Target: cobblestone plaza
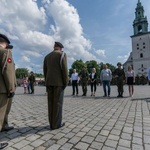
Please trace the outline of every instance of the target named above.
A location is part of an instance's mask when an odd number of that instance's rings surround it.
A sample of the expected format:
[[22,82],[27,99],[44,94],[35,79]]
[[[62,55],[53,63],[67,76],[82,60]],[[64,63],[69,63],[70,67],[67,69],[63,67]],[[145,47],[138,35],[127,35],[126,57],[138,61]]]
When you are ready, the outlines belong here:
[[35,87],[35,94],[23,94],[23,87],[18,87],[13,102],[10,114],[9,115],[9,123],[16,128],[12,130],[7,132],[0,133],[0,142],[9,142],[9,146],[5,150],[150,150],[150,86],[146,85],[144,86],[135,86],[135,93],[133,98],[129,97],[127,86],[124,86],[124,98],[116,98],[117,94],[117,87],[112,85],[111,90],[111,98],[103,98],[103,91],[102,86],[98,86],[97,89],[96,96],[91,98],[90,87],[89,85],[88,89],[88,93],[86,97],[82,97],[81,87],[79,87],[79,96],[71,96],[72,92],[72,87],[67,87],[65,91],[63,110],[63,122],[66,123],[64,127],[56,130],[50,130],[48,121],[47,102],[47,98],[45,94],[45,87]]

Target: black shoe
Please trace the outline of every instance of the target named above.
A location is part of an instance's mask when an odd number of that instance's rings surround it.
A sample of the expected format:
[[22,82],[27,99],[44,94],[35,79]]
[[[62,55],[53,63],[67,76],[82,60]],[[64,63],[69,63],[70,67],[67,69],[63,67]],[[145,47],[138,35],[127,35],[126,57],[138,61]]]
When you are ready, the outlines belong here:
[[123,95],[120,95],[121,98],[123,98]]
[[12,126],[8,127],[5,128],[1,130],[3,131],[9,131],[15,128]]
[[107,97],[107,95],[102,96],[105,97]]
[[119,97],[120,97],[120,95],[116,96]]
[[0,149],[2,149],[6,147],[7,145],[8,147],[8,143],[0,143]]
[[66,125],[64,124],[66,123],[63,123],[59,126],[61,127],[56,128],[52,128],[51,126],[50,130],[55,130],[60,128]]

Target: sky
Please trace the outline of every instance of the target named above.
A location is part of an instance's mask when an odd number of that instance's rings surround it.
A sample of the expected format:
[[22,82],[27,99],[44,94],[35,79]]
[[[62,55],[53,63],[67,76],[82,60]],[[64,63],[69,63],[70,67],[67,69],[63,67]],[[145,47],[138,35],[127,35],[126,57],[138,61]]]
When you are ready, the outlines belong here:
[[[135,18],[135,10],[138,0],[10,0],[0,0],[0,33],[7,35],[14,47],[13,50],[13,56],[16,68],[26,68],[37,73],[43,73],[43,61],[45,56],[53,50],[53,46],[55,41],[61,42],[64,46],[64,51],[66,52],[68,60],[68,68],[71,68],[72,63],[77,60],[81,59],[85,62],[90,60],[94,60],[98,62],[109,63],[116,66],[117,62],[125,63],[132,49],[131,37],[133,34],[133,22]],[[150,21],[150,0],[140,0],[145,9],[145,17],[146,15],[149,23]]]

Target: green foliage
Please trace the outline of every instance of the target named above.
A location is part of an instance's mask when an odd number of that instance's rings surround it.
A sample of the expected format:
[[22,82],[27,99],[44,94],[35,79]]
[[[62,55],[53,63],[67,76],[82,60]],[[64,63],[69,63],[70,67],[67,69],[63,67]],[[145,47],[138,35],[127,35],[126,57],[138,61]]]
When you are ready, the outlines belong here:
[[29,70],[26,68],[17,68],[16,71],[16,78],[22,79],[23,78],[27,75],[29,74]]
[[69,69],[69,77],[71,77],[72,72],[73,74],[73,69],[76,69],[76,73],[77,71],[79,73],[82,69],[82,67],[86,65],[85,64],[80,58],[80,60],[76,60],[75,63],[74,61],[71,67],[71,69]]

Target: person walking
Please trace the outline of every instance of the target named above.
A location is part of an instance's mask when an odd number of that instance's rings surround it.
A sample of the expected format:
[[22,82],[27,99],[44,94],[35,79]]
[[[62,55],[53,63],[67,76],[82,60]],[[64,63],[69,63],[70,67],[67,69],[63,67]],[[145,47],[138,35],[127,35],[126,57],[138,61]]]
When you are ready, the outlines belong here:
[[[92,73],[90,74],[90,78],[91,92],[91,96],[95,96],[96,90],[97,78],[96,69],[94,68],[92,68]],[[94,89],[94,90],[93,91],[93,89]]]
[[128,86],[129,96],[132,97],[133,97],[134,91],[134,86],[133,86],[135,82],[135,73],[133,69],[132,70],[132,66],[128,66],[128,69],[126,75],[126,82]]
[[[109,70],[107,64],[104,64],[103,67],[103,69],[100,74],[100,81],[101,81],[103,85],[104,95],[103,97],[108,97],[106,96],[110,97],[111,87],[110,88],[110,83],[112,79],[112,73],[110,69]],[[108,89],[108,91],[106,91],[106,90],[106,85]]]
[[0,149],[3,149],[8,146],[8,143],[4,142],[6,143],[0,143]]
[[79,74],[80,79],[82,87],[83,95],[81,96],[86,96],[87,92],[87,84],[89,77],[87,70],[86,72],[86,68],[87,67],[83,66],[82,70]]
[[121,97],[122,99],[124,90],[123,87],[125,79],[125,73],[123,69],[121,67],[122,65],[119,61],[117,64],[118,68],[116,70],[115,68],[114,74],[116,79],[118,91],[118,96],[116,97]]
[[57,129],[62,127],[66,124],[64,123],[62,123],[62,111],[63,103],[64,91],[66,87],[68,84],[68,75],[67,58],[66,53],[62,51],[62,47],[63,48],[65,47],[59,42],[55,42],[54,46],[54,50],[46,56],[45,56],[44,60],[43,69],[45,79],[47,95],[48,99],[48,116],[51,130]]
[[78,73],[77,74],[76,69],[73,69],[73,72],[71,76],[71,80],[70,78],[72,85],[72,91],[73,89],[72,96],[74,96],[75,94],[75,90],[76,88],[76,96],[78,96],[78,84],[79,80]]
[[34,94],[34,90],[35,78],[33,71],[30,72],[29,80],[30,84],[31,92],[30,94]]
[[12,49],[10,48],[14,47],[9,45],[10,43],[9,39],[4,35],[2,34],[0,34],[0,71],[1,69],[0,74],[0,132],[4,131],[8,131],[14,128],[14,127],[8,125],[8,115],[10,111],[12,102],[12,99],[15,93],[16,88],[17,86],[15,72],[15,67],[12,55]]

